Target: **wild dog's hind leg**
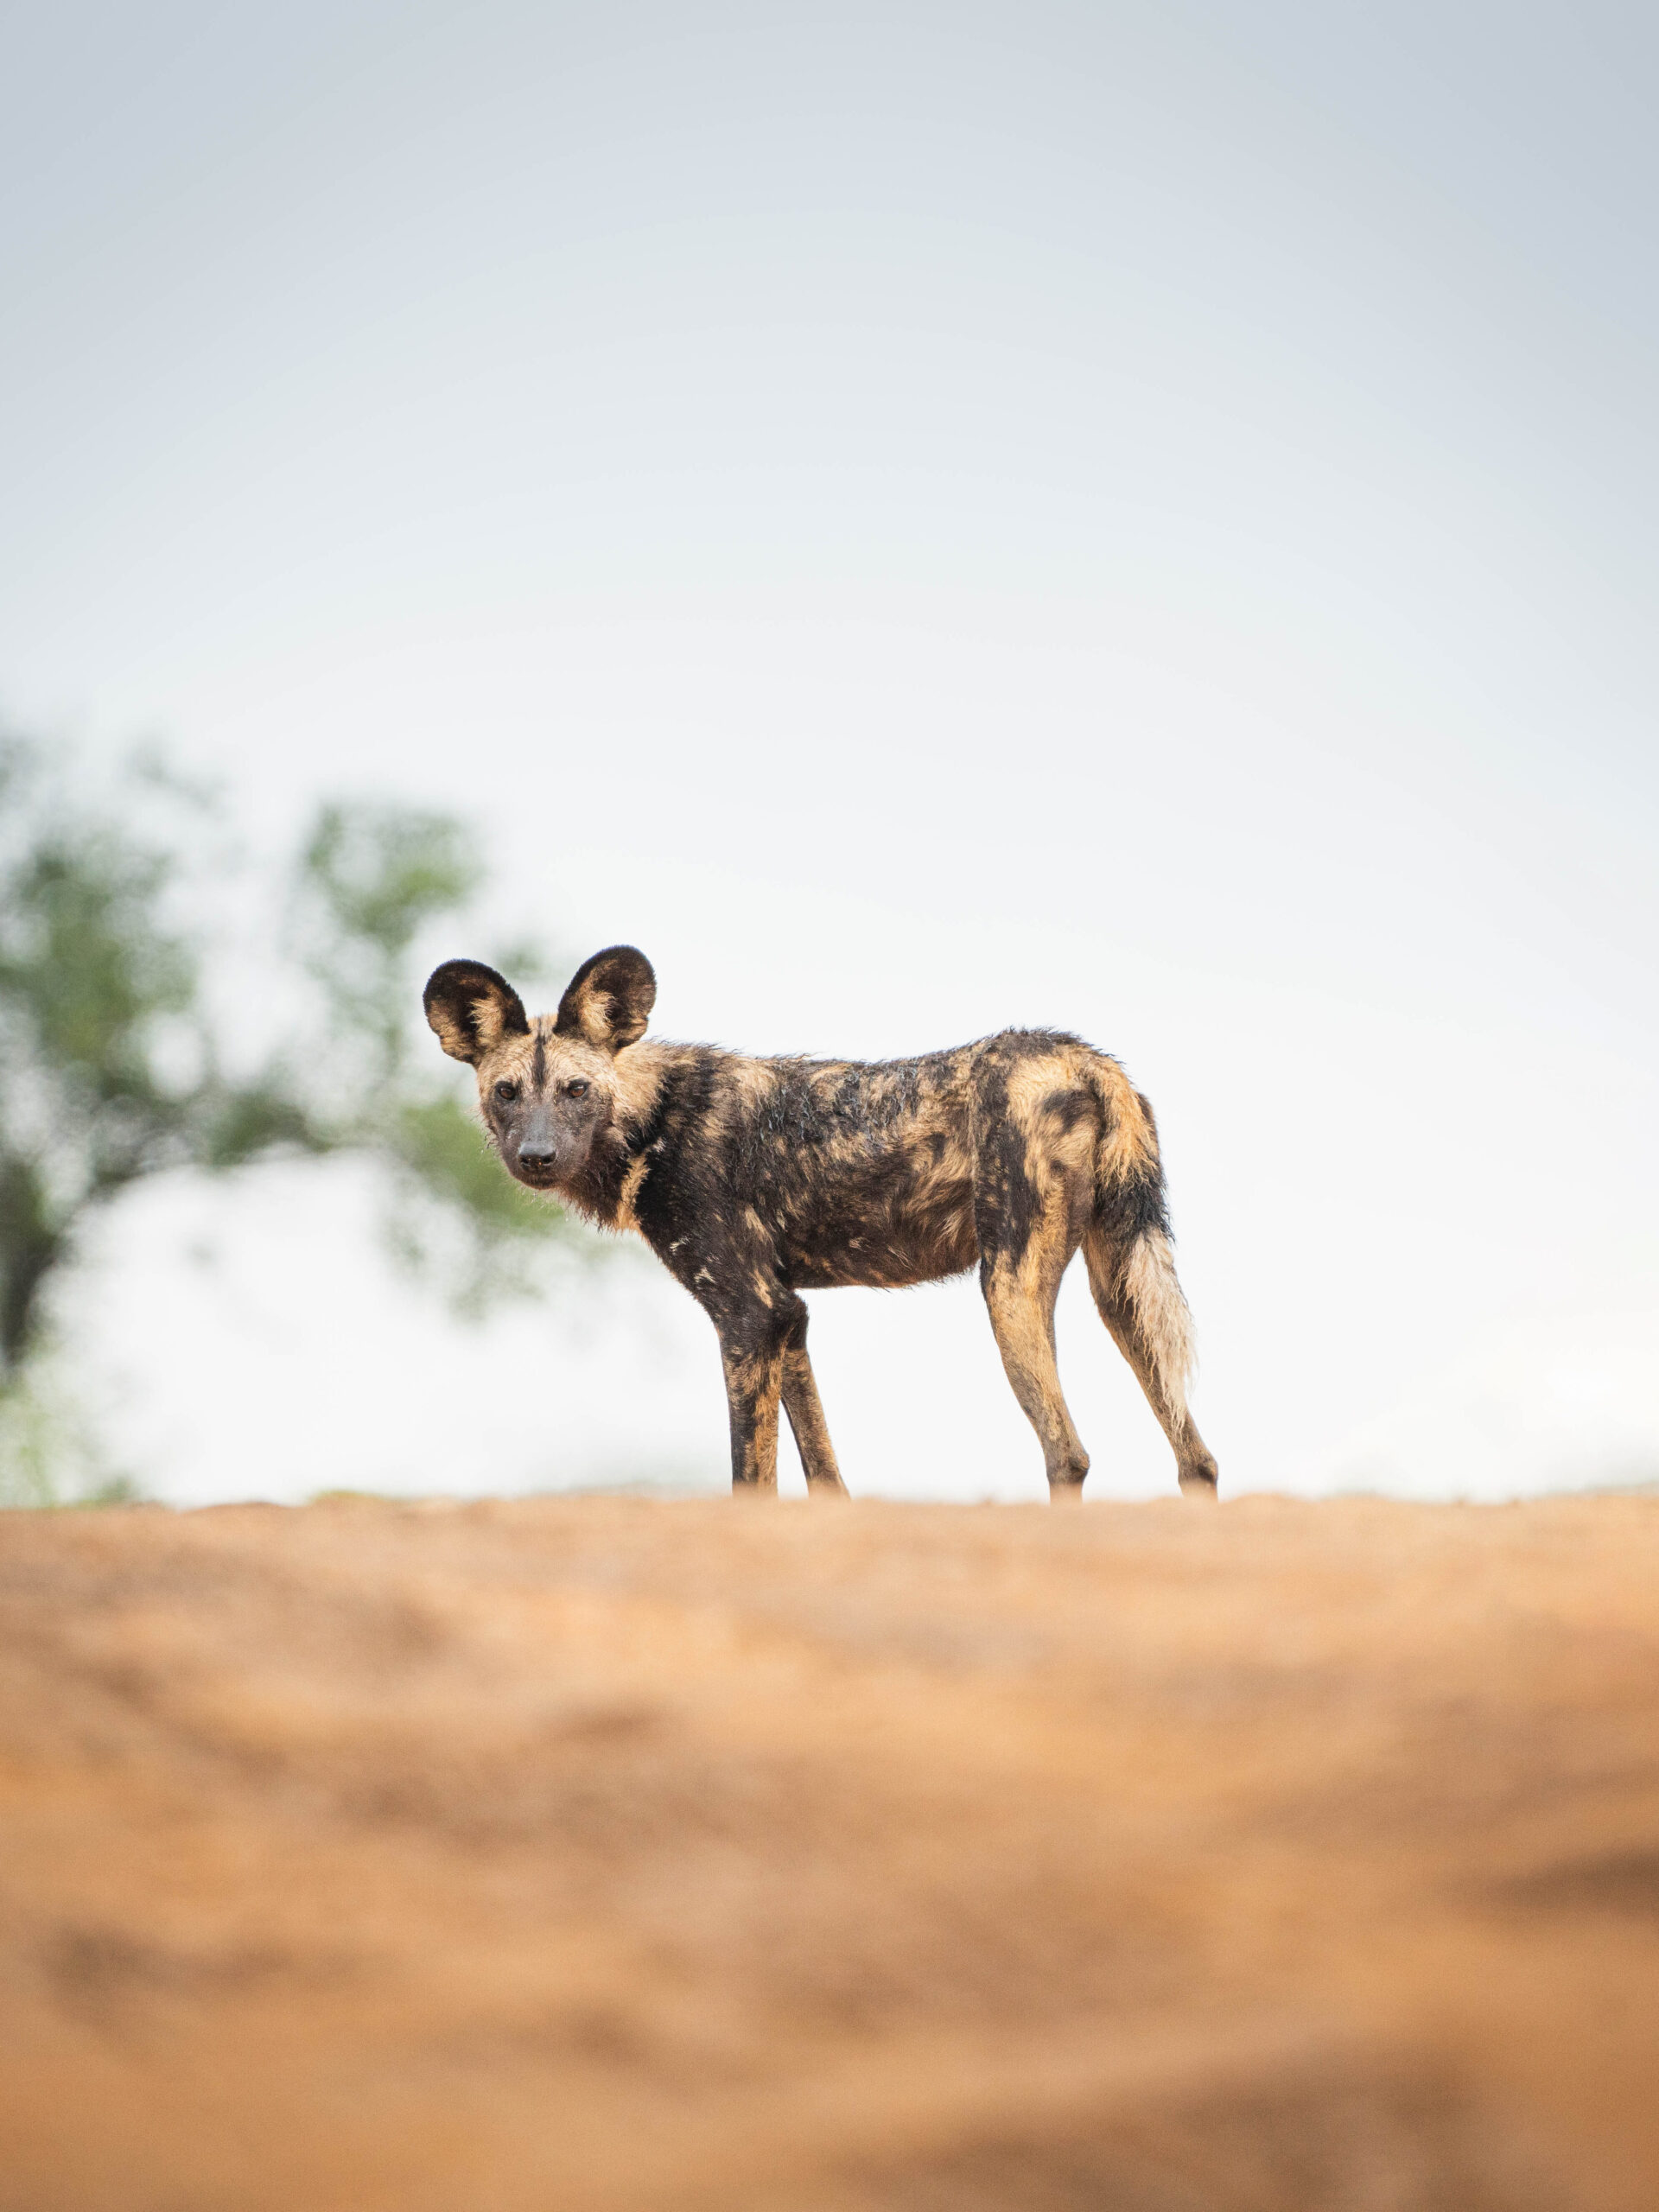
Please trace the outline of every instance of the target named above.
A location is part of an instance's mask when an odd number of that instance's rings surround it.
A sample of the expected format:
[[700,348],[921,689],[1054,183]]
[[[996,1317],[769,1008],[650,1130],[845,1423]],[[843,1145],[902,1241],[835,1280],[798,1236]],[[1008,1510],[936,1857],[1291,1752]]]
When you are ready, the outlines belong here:
[[827,1427],[806,1347],[808,1310],[804,1300],[792,1299],[783,1357],[781,1394],[811,1494],[847,1494]]
[[1135,1239],[1126,1255],[1097,1225],[1085,1235],[1084,1249],[1090,1287],[1098,1313],[1137,1378],[1176,1455],[1179,1485],[1185,1495],[1215,1497],[1218,1480],[1217,1463],[1197,1429],[1185,1402],[1185,1385],[1190,1351],[1190,1321],[1166,1241],[1160,1233]]
[[1056,1360],[1053,1314],[1061,1276],[1077,1246],[1070,1219],[1074,1211],[1065,1182],[1057,1179],[1041,1216],[1031,1224],[1022,1247],[1011,1236],[1001,1207],[981,1205],[982,1287],[1002,1361],[1014,1395],[1042,1444],[1052,1499],[1078,1498],[1090,1464],[1064,1401]]

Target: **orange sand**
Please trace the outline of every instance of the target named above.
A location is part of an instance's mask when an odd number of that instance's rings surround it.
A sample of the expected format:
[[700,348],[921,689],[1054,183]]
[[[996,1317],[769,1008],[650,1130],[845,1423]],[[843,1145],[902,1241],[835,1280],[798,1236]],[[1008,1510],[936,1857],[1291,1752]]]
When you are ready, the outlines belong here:
[[10,2212],[1651,2212],[1659,2203],[1659,1500],[1632,1496],[1485,1510],[1344,1503],[1009,1509],[575,1501],[0,1516],[0,2207]]

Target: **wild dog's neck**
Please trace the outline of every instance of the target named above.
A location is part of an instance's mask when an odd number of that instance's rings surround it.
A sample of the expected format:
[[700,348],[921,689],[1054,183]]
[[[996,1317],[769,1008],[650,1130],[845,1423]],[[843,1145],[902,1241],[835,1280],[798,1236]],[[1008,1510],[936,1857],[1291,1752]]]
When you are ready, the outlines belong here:
[[632,1200],[647,1170],[646,1153],[660,1122],[665,1080],[689,1049],[649,1039],[623,1051],[615,1057],[613,1116],[581,1173],[560,1191],[563,1197],[601,1226],[625,1230],[633,1226]]

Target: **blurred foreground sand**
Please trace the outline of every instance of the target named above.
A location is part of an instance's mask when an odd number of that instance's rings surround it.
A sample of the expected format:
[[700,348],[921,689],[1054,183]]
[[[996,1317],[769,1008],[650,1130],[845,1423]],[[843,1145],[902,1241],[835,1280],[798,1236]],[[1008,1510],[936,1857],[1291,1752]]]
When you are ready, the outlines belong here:
[[1659,1499],[1600,1497],[1484,1510],[1342,1503],[1018,1509],[573,1501],[0,1516],[0,2205],[5,2212],[1395,2212],[1659,2207]]

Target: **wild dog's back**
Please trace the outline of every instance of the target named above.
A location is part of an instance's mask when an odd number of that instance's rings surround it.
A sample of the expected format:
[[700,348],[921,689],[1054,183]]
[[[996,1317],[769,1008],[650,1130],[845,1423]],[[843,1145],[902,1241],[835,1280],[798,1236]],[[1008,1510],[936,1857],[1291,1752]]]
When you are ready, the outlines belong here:
[[907,1059],[871,1064],[785,1058],[750,1062],[741,1120],[734,1132],[733,1167],[741,1187],[778,1236],[779,1266],[791,1287],[860,1284],[896,1287],[961,1273],[978,1257],[973,1219],[972,1046]]

